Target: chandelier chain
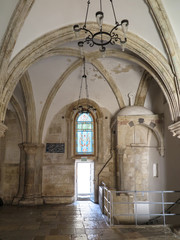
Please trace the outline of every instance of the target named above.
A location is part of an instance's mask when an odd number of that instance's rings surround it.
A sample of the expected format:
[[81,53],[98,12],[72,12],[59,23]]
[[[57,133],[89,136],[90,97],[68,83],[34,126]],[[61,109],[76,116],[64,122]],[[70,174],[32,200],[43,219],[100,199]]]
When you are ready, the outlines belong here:
[[84,27],[86,28],[87,19],[89,10],[90,0],[88,0],[87,3],[87,9],[85,19]]
[[115,24],[119,24],[117,20],[115,11],[113,1],[114,0],[110,0],[112,7],[113,12],[115,21]]
[[85,82],[86,94],[86,98],[89,99],[88,86],[87,82],[87,78],[85,74]]
[[80,91],[79,96],[79,100],[78,103],[80,101],[82,90],[83,78],[82,76],[81,78]]
[[102,0],[100,0],[100,10],[102,13]]

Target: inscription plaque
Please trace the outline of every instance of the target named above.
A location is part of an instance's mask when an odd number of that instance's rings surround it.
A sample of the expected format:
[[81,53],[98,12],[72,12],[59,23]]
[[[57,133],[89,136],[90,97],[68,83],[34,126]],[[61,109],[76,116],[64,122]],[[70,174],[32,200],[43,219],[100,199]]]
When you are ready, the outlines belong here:
[[65,143],[46,143],[46,152],[49,153],[64,153],[65,151]]

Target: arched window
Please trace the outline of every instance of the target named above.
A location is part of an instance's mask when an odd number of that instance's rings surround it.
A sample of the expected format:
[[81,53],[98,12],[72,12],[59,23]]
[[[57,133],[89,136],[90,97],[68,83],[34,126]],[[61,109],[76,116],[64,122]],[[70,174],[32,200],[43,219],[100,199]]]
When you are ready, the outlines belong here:
[[75,154],[78,155],[94,155],[94,120],[91,114],[92,113],[79,113],[76,118],[75,125]]

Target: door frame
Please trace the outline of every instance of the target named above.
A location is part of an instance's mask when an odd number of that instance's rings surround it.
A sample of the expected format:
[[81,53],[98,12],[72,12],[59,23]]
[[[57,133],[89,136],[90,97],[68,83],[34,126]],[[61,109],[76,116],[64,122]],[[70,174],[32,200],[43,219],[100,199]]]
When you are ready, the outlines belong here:
[[[75,162],[75,201],[77,201],[78,197],[78,192],[77,190],[78,184],[77,180],[78,181],[77,171],[78,167],[77,168],[79,162],[80,163],[92,163],[94,166],[94,160],[90,159],[87,158],[87,157],[83,157],[80,159],[76,159]],[[92,183],[93,181],[94,187],[93,185],[94,189],[94,196],[95,194],[95,186],[94,182],[95,183],[94,181],[95,177],[95,173],[93,170],[93,178]]]

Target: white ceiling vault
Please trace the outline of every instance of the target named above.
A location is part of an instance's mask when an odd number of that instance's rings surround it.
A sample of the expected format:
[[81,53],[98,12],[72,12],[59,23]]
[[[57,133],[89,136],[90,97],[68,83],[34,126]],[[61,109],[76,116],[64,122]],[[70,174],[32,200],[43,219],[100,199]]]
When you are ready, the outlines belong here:
[[[158,114],[163,112],[163,105],[166,99],[169,105],[171,117],[174,122],[179,115],[178,94],[179,85],[173,81],[180,79],[177,64],[178,64],[180,35],[178,24],[180,20],[178,11],[180,4],[180,0],[114,0],[114,4],[118,21],[127,18],[129,22],[127,49],[122,53],[120,45],[108,46],[105,55],[100,53],[97,48],[84,47],[84,56],[80,52],[75,35],[72,30],[73,24],[84,23],[87,1],[83,0],[13,0],[0,0],[0,29],[1,51],[0,57],[1,105],[1,122],[5,119],[6,106],[12,109],[10,102],[12,95],[16,98],[21,110],[19,115],[23,114],[27,118],[32,116],[26,114],[30,105],[33,118],[33,125],[38,132],[39,126],[43,127],[42,139],[35,135],[33,141],[44,141],[47,130],[52,120],[57,113],[66,106],[78,100],[82,73],[82,57],[86,56],[86,70],[89,92],[89,98],[101,107],[107,109],[112,117],[123,107],[131,105],[141,105]],[[107,30],[114,22],[109,0],[103,0],[104,24]],[[95,13],[99,8],[99,1],[91,1],[88,22],[89,26],[95,26]],[[172,36],[172,40],[158,28],[172,25],[169,32]],[[162,18],[157,20],[157,11],[162,12]],[[169,49],[169,44],[177,50],[173,56],[173,50]],[[155,2],[161,6],[160,10],[156,7]],[[25,83],[29,86],[26,90]]]

